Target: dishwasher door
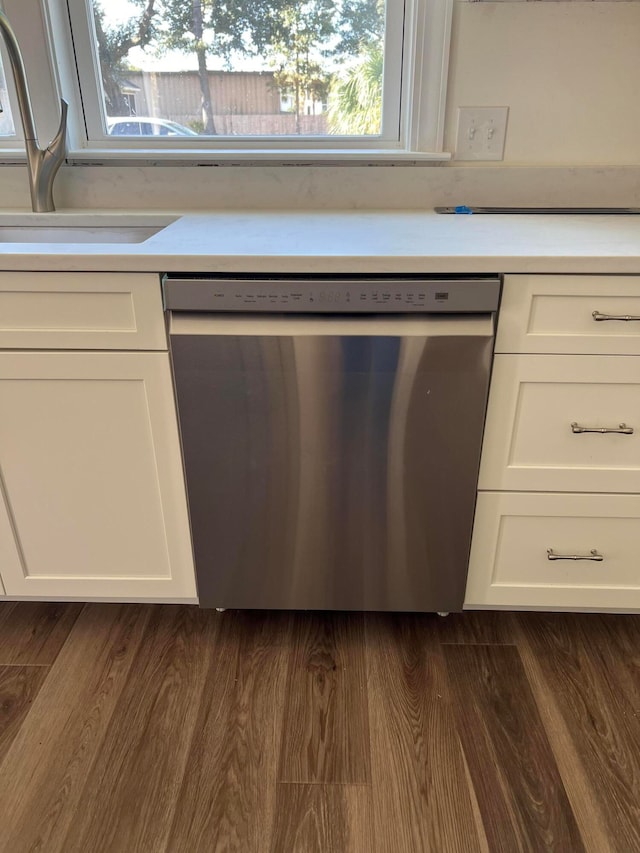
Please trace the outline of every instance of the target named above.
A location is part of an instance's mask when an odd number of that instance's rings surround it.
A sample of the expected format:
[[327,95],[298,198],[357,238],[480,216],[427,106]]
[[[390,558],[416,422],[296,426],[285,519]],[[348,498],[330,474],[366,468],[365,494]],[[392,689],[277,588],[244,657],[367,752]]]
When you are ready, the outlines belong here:
[[200,603],[202,607],[406,611],[455,611],[463,605],[494,332],[494,315],[344,317],[219,315],[170,313],[170,338],[184,455]]

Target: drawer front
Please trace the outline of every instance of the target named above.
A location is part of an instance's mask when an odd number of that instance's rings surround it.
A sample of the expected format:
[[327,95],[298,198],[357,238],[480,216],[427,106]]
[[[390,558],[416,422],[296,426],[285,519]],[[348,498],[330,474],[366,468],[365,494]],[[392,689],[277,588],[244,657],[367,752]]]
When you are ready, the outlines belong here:
[[[570,609],[640,611],[640,495],[573,495],[501,493],[487,492],[479,495],[476,515],[465,606],[542,607],[552,609]],[[554,555],[565,559],[549,559]],[[588,558],[574,560],[573,556]]]
[[76,349],[165,350],[167,346],[159,277],[153,274],[113,273],[0,273],[0,349]]
[[[632,354],[640,354],[640,276],[590,276],[514,275],[505,277],[496,342],[496,352],[504,353]],[[595,320],[593,312],[610,317],[628,316],[638,319],[624,320],[609,319]]]
[[[611,492],[640,492],[640,357],[592,356],[495,356],[483,449],[479,486],[480,490]],[[614,432],[580,432],[591,429],[606,429]]]

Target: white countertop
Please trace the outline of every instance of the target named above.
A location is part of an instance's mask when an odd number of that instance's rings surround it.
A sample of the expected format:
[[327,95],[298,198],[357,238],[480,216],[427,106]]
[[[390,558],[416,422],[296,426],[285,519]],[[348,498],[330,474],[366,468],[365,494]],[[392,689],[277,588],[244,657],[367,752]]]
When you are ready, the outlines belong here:
[[[207,213],[134,212],[147,222],[177,217],[173,223],[140,244],[0,243],[0,270],[86,270],[171,272],[206,272],[479,273],[640,273],[640,215],[442,215],[429,211],[219,211]],[[100,212],[75,210],[52,215],[71,224],[98,219]],[[11,222],[12,211],[1,211],[4,224]],[[14,215],[22,222],[31,215],[22,212]],[[118,215],[118,211],[104,211],[110,218]]]

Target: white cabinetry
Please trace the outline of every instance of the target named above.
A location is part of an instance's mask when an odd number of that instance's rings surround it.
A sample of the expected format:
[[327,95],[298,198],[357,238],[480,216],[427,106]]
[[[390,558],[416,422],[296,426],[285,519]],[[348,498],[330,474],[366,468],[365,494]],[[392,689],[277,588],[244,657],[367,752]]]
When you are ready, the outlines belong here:
[[[506,276],[480,471],[479,490],[465,606],[640,611],[640,340],[640,276]],[[639,319],[595,319],[603,316]]]
[[[489,411],[479,486],[480,490],[591,492],[640,492],[640,356],[497,355],[494,362],[491,405]],[[603,428],[619,431],[603,433],[583,431],[592,428]]]
[[[176,415],[160,298],[158,277],[150,276],[71,274],[51,277],[49,296],[52,301],[63,291],[66,318],[56,325],[56,317],[42,317],[30,330],[27,314],[13,313],[13,346],[32,346],[37,333],[71,350],[79,336],[84,347],[94,347],[95,351],[0,351],[0,570],[6,595],[18,597],[133,600],[194,600],[196,594]],[[121,334],[113,314],[99,329],[101,312],[86,302],[86,294],[96,293],[101,302],[111,289],[130,306],[132,287],[138,288],[150,317],[133,311],[126,322],[130,347],[154,347],[157,351],[101,352],[106,336]],[[0,282],[0,295],[11,287],[14,306],[29,286],[27,279],[11,279],[5,274]],[[48,279],[40,273],[32,286],[43,288]],[[73,296],[76,284],[80,293],[76,304]],[[94,312],[95,321],[81,322]]]
[[150,274],[110,273],[78,273],[0,272],[0,348],[6,349],[143,350],[166,350],[166,338],[159,287],[158,276]]

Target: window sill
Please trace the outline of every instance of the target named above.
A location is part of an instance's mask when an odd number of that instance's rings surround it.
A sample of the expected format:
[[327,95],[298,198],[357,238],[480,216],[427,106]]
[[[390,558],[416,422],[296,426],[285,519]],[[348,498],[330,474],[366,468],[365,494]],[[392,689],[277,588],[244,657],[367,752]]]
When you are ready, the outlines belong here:
[[99,149],[72,151],[67,158],[67,165],[168,166],[217,166],[240,165],[352,165],[436,165],[451,160],[451,153],[416,152],[403,150],[377,149],[296,149],[227,149],[157,150],[140,149]]

